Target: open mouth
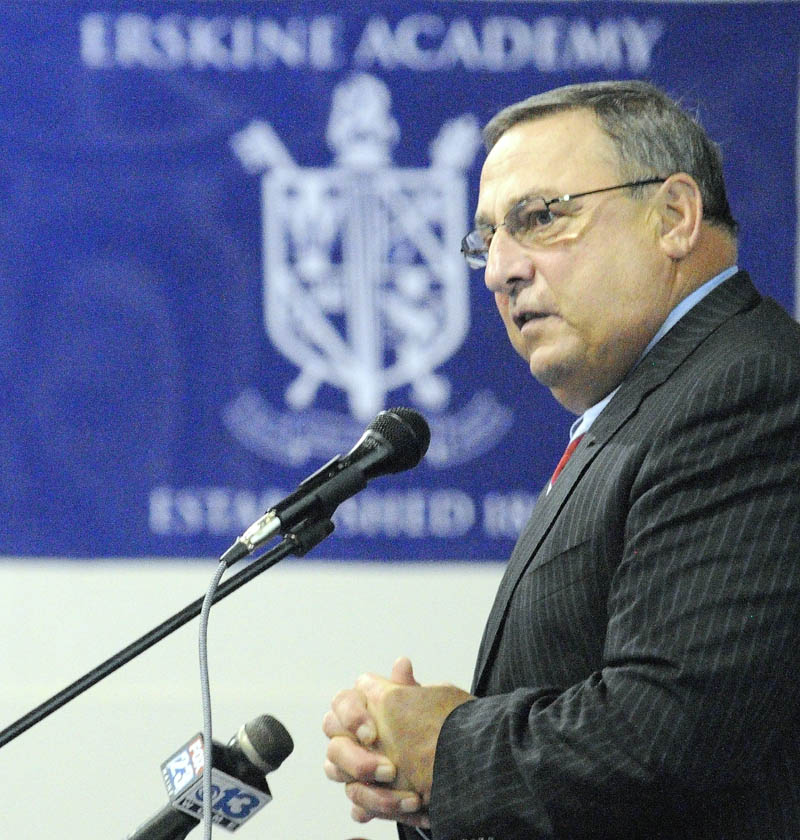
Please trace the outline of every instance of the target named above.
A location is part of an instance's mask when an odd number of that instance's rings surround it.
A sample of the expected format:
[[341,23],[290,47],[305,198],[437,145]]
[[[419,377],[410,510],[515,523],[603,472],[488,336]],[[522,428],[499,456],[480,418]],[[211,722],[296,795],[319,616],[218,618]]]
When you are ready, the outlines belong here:
[[540,320],[549,317],[549,313],[541,312],[526,312],[515,315],[513,319],[518,329],[522,329],[524,325],[531,321]]

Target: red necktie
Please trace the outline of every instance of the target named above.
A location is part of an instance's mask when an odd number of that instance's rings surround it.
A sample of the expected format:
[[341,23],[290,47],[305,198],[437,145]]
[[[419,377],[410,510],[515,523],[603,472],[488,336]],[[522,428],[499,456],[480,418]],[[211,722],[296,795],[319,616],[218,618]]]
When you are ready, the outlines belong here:
[[583,436],[584,435],[579,435],[569,442],[550,479],[549,485],[551,488],[564,467],[578,445]]

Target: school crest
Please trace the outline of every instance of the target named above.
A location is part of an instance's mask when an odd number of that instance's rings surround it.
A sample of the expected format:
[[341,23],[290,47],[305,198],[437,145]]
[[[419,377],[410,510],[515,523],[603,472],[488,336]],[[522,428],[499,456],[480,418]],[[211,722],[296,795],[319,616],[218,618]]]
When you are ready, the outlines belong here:
[[[382,81],[362,73],[335,88],[325,140],[334,153],[330,167],[299,167],[269,124],[256,120],[232,138],[232,147],[248,173],[261,175],[264,325],[276,350],[297,368],[297,374],[282,396],[286,411],[269,404],[256,389],[249,389],[225,409],[226,424],[242,443],[270,459],[294,464],[350,445],[365,423],[386,406],[392,392],[405,388],[415,406],[437,416],[445,433],[427,457],[442,464],[464,459],[464,441],[455,447],[445,442],[446,426],[467,421],[473,429],[476,411],[488,425],[481,430],[480,452],[496,441],[511,412],[498,406],[491,395],[479,394],[458,415],[448,415],[452,383],[437,369],[458,351],[469,329],[468,272],[460,253],[460,240],[468,226],[467,171],[481,142],[476,120],[470,114],[444,124],[430,146],[430,167],[404,168],[392,166],[391,152],[399,137],[399,128],[390,111],[390,93]],[[314,407],[321,386],[334,386],[346,395],[350,416],[337,416]]]

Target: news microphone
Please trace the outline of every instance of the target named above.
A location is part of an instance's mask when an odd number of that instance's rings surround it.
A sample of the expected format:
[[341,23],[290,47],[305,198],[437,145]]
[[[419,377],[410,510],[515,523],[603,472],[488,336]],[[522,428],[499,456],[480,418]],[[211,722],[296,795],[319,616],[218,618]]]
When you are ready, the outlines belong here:
[[277,533],[283,533],[308,519],[317,520],[329,518],[339,504],[365,487],[368,480],[383,475],[409,469],[417,465],[426,452],[430,441],[430,429],[422,415],[410,408],[398,407],[379,412],[352,449],[346,455],[338,455],[302,482],[295,491],[253,523],[220,558],[228,566],[246,556]]
[[[214,792],[212,816],[214,824],[233,832],[271,800],[271,794],[265,778],[266,774],[278,768],[295,747],[291,737],[282,724],[271,715],[263,715],[243,725],[226,746],[213,742],[212,788]],[[203,734],[198,733],[161,765],[162,774],[171,802],[125,838],[127,840],[182,840],[202,819],[202,788],[204,768]]]

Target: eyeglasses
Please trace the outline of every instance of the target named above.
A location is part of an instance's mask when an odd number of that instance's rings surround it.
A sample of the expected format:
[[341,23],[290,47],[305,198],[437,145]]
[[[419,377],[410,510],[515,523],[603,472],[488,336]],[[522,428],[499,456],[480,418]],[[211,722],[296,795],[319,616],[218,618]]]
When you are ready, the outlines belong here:
[[462,240],[461,251],[470,268],[478,269],[486,267],[491,239],[499,227],[505,227],[510,235],[522,245],[531,245],[544,244],[557,238],[562,231],[558,222],[566,217],[551,209],[552,205],[595,194],[620,189],[663,183],[667,179],[662,177],[635,181],[575,194],[568,194],[549,199],[538,196],[530,196],[523,199],[512,207],[502,222],[497,226],[481,225],[468,233]]

